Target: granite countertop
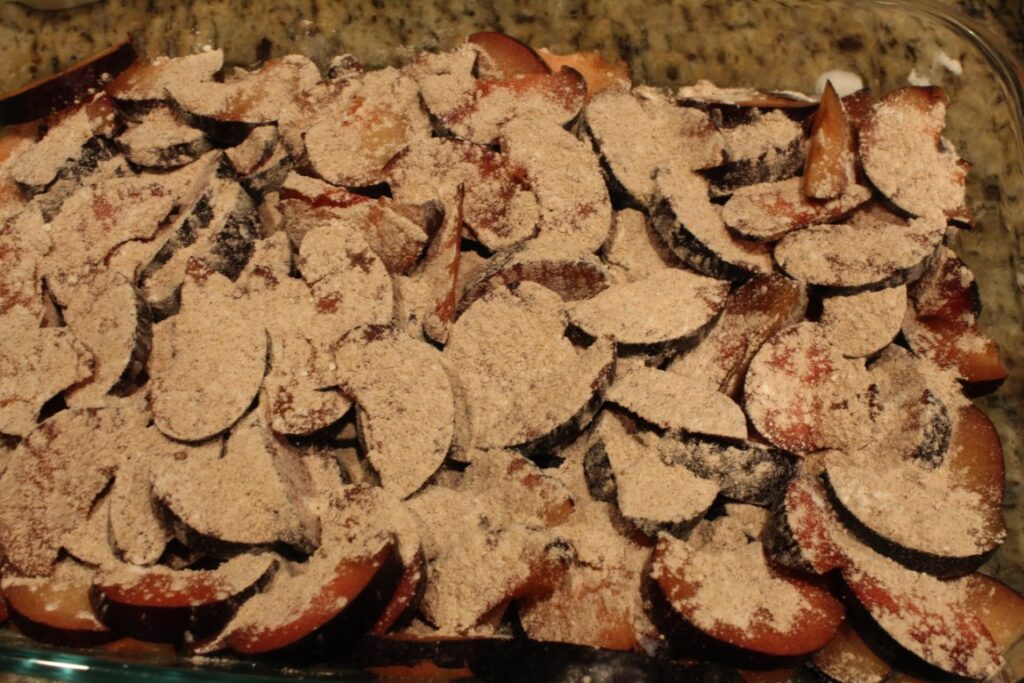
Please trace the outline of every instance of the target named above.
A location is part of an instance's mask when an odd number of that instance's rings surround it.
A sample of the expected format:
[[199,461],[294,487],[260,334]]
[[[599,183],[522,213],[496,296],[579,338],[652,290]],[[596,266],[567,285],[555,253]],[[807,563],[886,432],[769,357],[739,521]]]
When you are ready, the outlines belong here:
[[[1002,346],[1012,375],[998,393],[979,402],[999,428],[1007,459],[1006,514],[1010,533],[1004,547],[986,568],[1024,592],[1024,434],[1024,328],[1021,291],[1024,287],[1024,157],[1011,98],[975,44],[934,18],[933,12],[945,10],[971,19],[997,44],[1024,62],[1024,17],[1020,0],[922,0],[918,5],[932,15],[926,22],[906,15],[898,3],[779,0],[677,0],[655,4],[647,0],[466,0],[407,2],[399,0],[292,0],[283,3],[260,0],[104,0],[72,9],[47,12],[0,0],[0,93],[52,72],[123,39],[129,32],[149,54],[184,54],[207,44],[223,48],[230,63],[243,64],[298,50],[324,65],[335,54],[352,53],[368,65],[386,64],[418,51],[448,46],[477,29],[498,29],[557,52],[596,48],[632,64],[635,80],[661,84],[689,82],[704,76],[720,82],[810,90],[819,73],[834,67],[858,71],[872,87],[883,91],[906,83],[910,74],[944,86],[952,97],[947,135],[974,163],[969,192],[974,199],[979,228],[962,236],[957,246],[978,277],[986,307],[981,324]],[[0,674],[0,683],[28,680]]]

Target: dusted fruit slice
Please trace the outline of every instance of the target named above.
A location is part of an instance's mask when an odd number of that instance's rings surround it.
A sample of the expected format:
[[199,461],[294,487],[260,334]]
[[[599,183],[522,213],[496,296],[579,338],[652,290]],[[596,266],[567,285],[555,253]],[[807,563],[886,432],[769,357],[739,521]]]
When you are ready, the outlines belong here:
[[661,239],[654,231],[647,216],[636,209],[624,209],[614,213],[612,231],[601,251],[602,258],[614,275],[614,282],[632,282],[643,279],[661,270],[677,265],[677,259],[665,246]]
[[805,322],[782,330],[764,344],[752,360],[745,382],[745,402],[748,415],[758,431],[774,445],[799,454],[830,448],[855,448],[867,442],[872,436],[869,417],[869,397],[870,377],[862,362],[845,358],[822,334],[819,325]]
[[682,436],[663,440],[659,443],[659,451],[663,459],[678,463],[693,471],[696,475],[716,482],[723,496],[738,502],[766,506],[771,504],[779,495],[794,472],[793,457],[784,451],[752,442],[724,444],[716,440],[699,437]]
[[[704,171],[703,175],[708,178],[712,195],[718,197],[728,195],[740,188],[761,183],[771,183],[793,177],[799,173],[804,163],[804,134],[802,126],[783,111],[762,112],[747,110],[747,120],[735,125],[722,128],[725,147],[726,162],[718,167]],[[710,113],[714,121],[716,116],[712,107]]]
[[48,575],[56,559],[63,539],[72,529],[85,522],[96,498],[106,487],[124,456],[134,448],[144,430],[137,413],[117,408],[61,411],[41,424],[24,438],[13,453],[0,480],[0,541],[6,565],[16,572],[31,575]]
[[953,250],[943,246],[938,251],[927,271],[915,282],[908,287],[908,293],[915,311],[920,317],[936,317],[951,321],[958,320],[967,324],[974,321],[981,312],[981,300],[975,276]]
[[508,122],[502,129],[501,146],[511,162],[525,169],[526,177],[536,195],[540,210],[537,241],[569,245],[584,253],[595,253],[606,240],[610,231],[612,215],[611,203],[598,158],[590,146],[559,126],[525,118]]
[[891,666],[872,651],[848,621],[842,624],[834,637],[820,650],[813,655],[811,663],[814,668],[838,683],[883,683],[890,680]]
[[536,195],[529,189],[524,170],[510,161],[507,155],[499,154],[483,146],[452,138],[430,138],[416,141],[389,162],[387,168],[388,182],[396,201],[416,204],[439,200],[461,185],[464,191],[463,208],[464,221],[481,244],[491,250],[503,249],[535,235],[539,212]]
[[1009,374],[1001,358],[999,348],[994,341],[981,332],[976,322],[964,323],[962,319],[949,319],[938,317],[917,317],[909,309],[902,326],[903,333],[913,351],[940,367],[953,371],[964,384],[970,395],[979,395],[991,392],[998,388]]
[[650,89],[638,89],[632,93],[621,90],[608,90],[593,97],[586,110],[587,125],[605,161],[619,184],[632,200],[642,205],[650,205],[656,190],[654,176],[657,169],[670,163],[680,163],[690,169],[708,168],[720,164],[723,158],[723,139],[706,113],[694,108],[679,107],[658,92]]
[[441,115],[441,122],[458,137],[482,144],[492,144],[498,139],[503,128],[510,122],[528,120],[539,126],[562,126],[576,118],[582,109],[587,93],[586,82],[580,73],[570,68],[564,68],[556,73],[542,73],[495,80],[478,80],[472,100],[459,108]]
[[53,75],[34,81],[13,92],[0,97],[0,126],[6,126],[35,120],[62,109],[90,95],[107,80],[128,68],[137,58],[137,53],[131,40],[126,40],[74,64]]
[[111,273],[93,279],[90,283],[75,290],[63,313],[66,324],[79,340],[91,350],[94,358],[94,372],[90,379],[75,386],[66,397],[70,406],[80,407],[101,403],[107,394],[122,394],[133,386],[138,375],[144,368],[150,349],[152,326],[152,315],[140,292],[126,279],[119,275]]
[[677,93],[678,99],[684,102],[690,102],[722,109],[731,108],[739,108],[751,110],[791,109],[796,110],[805,109],[809,110],[817,105],[815,100],[801,93],[786,91],[761,91],[750,88],[738,87],[721,87],[706,79],[702,79],[691,85],[681,87]]
[[452,385],[437,350],[392,328],[378,325],[359,327],[348,333],[339,343],[336,350],[337,383],[356,403],[360,439],[384,489],[398,498],[405,498],[418,490],[442,464],[451,445],[454,431],[455,412]]
[[707,181],[691,171],[670,166],[659,170],[656,177],[658,196],[653,214],[654,227],[665,242],[682,261],[697,271],[712,277],[721,277],[732,280],[742,280],[753,274],[768,274],[774,271],[771,256],[766,245],[736,238],[730,234],[720,214],[720,209],[709,200]]
[[809,198],[828,199],[842,196],[855,181],[857,155],[853,131],[848,121],[843,104],[830,81],[826,81],[812,125],[804,168],[803,183],[804,194]]
[[188,125],[177,117],[171,109],[162,106],[145,114],[138,123],[132,125],[116,139],[118,144],[124,152],[129,161],[141,167],[163,169],[178,167],[189,163],[210,150],[210,143],[201,131]]
[[592,298],[609,286],[609,273],[598,259],[588,254],[581,254],[570,245],[542,244],[532,240],[495,255],[480,268],[472,280],[466,286],[459,304],[459,312],[464,311],[475,301],[489,292],[515,286],[527,281],[536,283],[556,293],[567,302]]
[[125,566],[100,571],[92,582],[91,599],[98,619],[116,631],[148,642],[192,642],[212,636],[223,628],[241,604],[262,588],[277,570],[278,562],[272,555],[241,555],[211,570],[177,570],[161,566],[146,568]]
[[181,313],[154,326],[153,352],[149,366],[151,406],[155,423],[167,436],[187,441],[199,441],[223,432],[238,420],[253,401],[262,383],[267,359],[267,334],[261,320],[254,320],[234,294],[232,283],[223,276],[192,261],[189,279],[183,288]]
[[31,208],[17,210],[8,217],[3,217],[4,208],[0,207],[0,316],[4,316],[14,308],[23,308],[39,321],[44,318],[46,300],[43,290],[43,256],[51,249],[51,241],[46,233],[44,220],[40,212]]
[[70,560],[65,560],[57,566],[52,576],[44,578],[18,578],[5,576],[0,584],[11,619],[21,632],[40,642],[65,647],[94,647],[114,640],[119,636],[97,619],[90,603],[89,592],[94,572]]
[[923,273],[946,232],[945,219],[930,217],[914,219],[907,224],[866,216],[860,222],[831,225],[817,225],[789,235],[776,245],[774,253],[778,265],[790,276],[807,283],[830,288],[838,292],[851,293],[866,289],[893,287],[912,281]]
[[820,322],[824,332],[829,341],[848,357],[863,357],[872,355],[887,346],[898,334],[907,309],[906,287],[898,286],[876,291],[868,291],[846,296],[825,297]]
[[534,450],[575,433],[589,422],[602,400],[615,368],[614,347],[607,339],[599,339],[586,349],[576,349],[566,337],[561,301],[554,292],[535,284],[523,281],[514,293],[506,289],[499,289],[475,302],[452,327],[445,355],[451,365],[468,414],[467,434],[463,446],[474,445],[481,448],[516,448]]
[[423,331],[430,339],[442,344],[447,342],[450,327],[455,317],[455,308],[459,292],[458,277],[464,226],[463,219],[464,192],[461,185],[455,194],[448,197],[445,203],[445,216],[441,227],[433,238],[422,265],[412,277],[411,284],[415,295],[412,303],[414,310],[422,324]]
[[736,396],[741,390],[750,361],[764,342],[784,326],[802,319],[807,305],[807,299],[804,289],[799,283],[779,274],[755,276],[735,290],[727,300],[721,314],[706,336],[695,348],[684,353],[669,364],[668,370],[693,382],[707,382],[710,386],[731,396]]
[[720,311],[729,292],[729,282],[716,280],[677,268],[667,268],[639,281],[613,286],[590,299],[576,303],[569,310],[570,321],[592,337],[608,337],[624,347],[639,347],[645,349],[665,349],[698,334]]
[[160,57],[147,61],[137,61],[107,85],[105,91],[121,105],[139,109],[170,100],[168,88],[177,85],[188,84],[197,88],[213,80],[214,75],[220,71],[223,65],[223,52],[219,50],[210,50],[175,58]]
[[552,71],[538,53],[529,46],[510,36],[499,32],[487,31],[472,34],[467,38],[467,42],[479,48],[480,56],[477,66],[479,77],[483,79],[507,79],[532,74],[548,74]]
[[[731,506],[730,514],[699,526],[687,542],[662,534],[655,550],[651,575],[657,592],[677,621],[681,620],[720,647],[724,645],[768,657],[786,657],[808,654],[824,646],[836,633],[844,617],[843,605],[817,584],[784,573],[768,563],[756,523],[745,523],[735,514],[747,506]],[[683,632],[678,625],[668,637],[681,636]]]
[[938,214],[945,217],[955,217],[965,213],[965,186],[968,166],[941,139],[948,99],[942,88],[909,86],[890,92],[873,105],[871,112],[859,131],[859,150],[865,173],[874,185],[897,206],[910,214],[920,216]]
[[329,373],[332,355],[329,349],[322,348],[298,331],[288,334],[275,334],[272,339],[272,363],[263,383],[262,395],[269,407],[271,415],[271,428],[279,434],[302,435],[311,434],[338,422],[351,409],[351,402],[333,389],[320,389],[318,379]]
[[728,226],[744,237],[756,240],[773,241],[780,239],[786,234],[812,224],[833,222],[843,217],[871,198],[871,191],[858,184],[851,185],[844,194],[830,200],[816,200],[805,197],[801,178],[792,178],[785,180],[748,186],[738,189],[723,207],[722,218]]
[[970,605],[994,639],[997,646],[1004,654],[1024,636],[1024,597],[1005,584],[998,580],[980,573],[971,575],[968,589]]
[[555,54],[544,48],[539,48],[537,52],[546,65],[553,71],[558,71],[564,67],[569,67],[574,69],[582,75],[586,81],[588,98],[592,98],[595,94],[612,89],[623,89],[628,90],[631,84],[631,71],[629,65],[625,62],[608,62],[598,50],[576,52],[568,54]]
[[422,110],[415,82],[396,69],[385,69],[368,73],[353,86],[355,90],[342,117],[330,110],[305,133],[304,140],[311,167],[316,174],[330,183],[347,186],[370,186],[385,180],[384,169],[389,160],[411,143],[430,136],[430,123],[427,114]]
[[556,477],[552,476],[518,453],[501,450],[475,451],[468,467],[456,486],[457,490],[466,490],[485,497],[494,504],[505,510],[514,510],[519,520],[554,528],[561,524],[574,512],[574,499],[564,484]]
[[745,440],[747,436],[746,418],[741,408],[727,396],[710,389],[699,383],[693,383],[680,375],[653,368],[635,368],[614,381],[608,391],[606,401],[619,405],[644,420],[670,432],[694,433],[734,440]]
[[181,534],[193,544],[205,542],[208,550],[230,550],[252,545],[271,547],[281,543],[307,552],[318,545],[320,535],[317,521],[304,502],[313,487],[296,451],[270,431],[258,408],[237,424],[228,439],[222,453],[218,442],[188,449],[175,457],[162,460],[153,473],[152,494],[170,513]]
[[23,436],[34,430],[41,409],[45,403],[66,388],[92,378],[94,371],[94,356],[67,328],[39,328],[39,320],[20,306],[0,318],[0,329],[4,330],[0,338],[0,434]]

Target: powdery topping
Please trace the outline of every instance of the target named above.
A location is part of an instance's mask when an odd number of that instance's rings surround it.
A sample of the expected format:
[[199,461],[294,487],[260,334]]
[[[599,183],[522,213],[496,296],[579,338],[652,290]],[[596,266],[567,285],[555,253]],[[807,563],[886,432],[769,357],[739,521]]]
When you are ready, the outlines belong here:
[[302,498],[309,493],[309,483],[293,473],[305,471],[295,453],[272,434],[262,418],[254,410],[232,430],[222,453],[218,442],[184,450],[172,458],[163,458],[152,476],[153,495],[187,526],[196,532],[228,543],[267,545],[282,542],[308,550],[317,544],[319,535],[316,521],[303,506]]
[[814,223],[825,223],[838,219],[869,199],[872,193],[868,188],[855,184],[839,197],[829,200],[815,200],[806,198],[802,186],[802,178],[796,177],[785,180],[758,184],[739,188],[726,203],[722,212],[723,219],[728,226],[745,237],[758,240],[773,241],[792,231]]
[[178,569],[162,566],[156,566],[143,568],[124,565],[103,570],[97,573],[93,583],[107,598],[117,602],[138,605],[156,604],[162,607],[185,607],[207,605],[234,597],[250,588],[276,567],[277,561],[271,554],[246,554],[232,558],[214,569],[200,570]]
[[775,248],[775,258],[781,268],[792,277],[817,285],[853,288],[875,286],[894,286],[913,279],[919,274],[946,234],[945,219],[932,217],[914,219],[907,225],[866,217],[857,224],[817,225],[786,236]]
[[663,459],[683,465],[698,475],[716,482],[725,497],[751,504],[768,505],[774,499],[778,486],[789,479],[792,469],[790,456],[772,448],[749,442],[738,445],[731,445],[701,438],[683,438],[664,438],[659,445],[659,453]]
[[643,279],[661,270],[676,265],[676,259],[656,234],[643,213],[633,209],[625,209],[614,213],[612,231],[602,250],[603,260],[610,265],[617,282],[631,282]]
[[721,87],[709,80],[701,79],[694,84],[680,87],[676,95],[679,100],[694,100],[703,102],[729,104],[743,103],[746,107],[768,99],[778,99],[799,102],[813,103],[813,99],[802,93],[790,91],[781,91],[776,94],[768,94],[751,88],[735,87]]
[[[771,273],[774,268],[771,257],[764,245],[735,238],[729,232],[721,216],[719,208],[710,202],[707,181],[689,170],[668,166],[659,170],[656,176],[658,194],[665,202],[672,217],[671,227],[656,222],[655,226],[674,250],[682,240],[671,234],[680,231],[725,262],[753,273]],[[677,253],[685,259],[687,254],[675,249]]]
[[710,390],[703,385],[693,383],[682,376],[653,368],[636,368],[613,381],[605,400],[621,406],[645,420],[663,429],[708,435],[731,439],[744,440],[747,436],[746,418],[741,408],[726,395]]
[[21,184],[38,191],[49,185],[66,165],[79,159],[83,153],[83,146],[101,130],[107,127],[114,114],[109,106],[96,106],[103,100],[102,96],[94,101],[78,107],[48,130],[42,139],[18,156],[9,167],[10,177]]
[[305,136],[307,154],[313,170],[324,179],[335,184],[353,186],[368,186],[383,180],[383,167],[393,156],[415,140],[429,137],[431,130],[428,116],[422,111],[415,82],[392,67],[368,73],[352,87],[349,104],[341,118],[332,110],[310,127]]
[[502,148],[512,162],[524,168],[540,206],[539,231],[537,240],[570,244],[581,253],[593,253],[606,241],[611,227],[611,203],[597,157],[586,144],[559,126],[527,119],[515,119],[502,128]]
[[107,87],[109,94],[116,99],[137,101],[154,100],[163,100],[167,98],[169,89],[180,90],[197,87],[197,82],[210,81],[223,65],[223,50],[216,49],[176,58],[158,57],[147,63],[138,63],[132,66]]
[[277,127],[272,125],[256,126],[240,144],[225,150],[225,157],[237,174],[244,176],[256,172],[263,162],[267,161],[275,151],[280,148],[279,143],[280,136]]
[[820,322],[824,333],[831,343],[845,355],[851,357],[862,357],[871,355],[889,344],[899,332],[907,306],[906,287],[902,285],[882,290],[864,292],[848,296],[838,296],[825,298]]
[[162,168],[184,165],[209,150],[210,146],[202,131],[190,126],[177,116],[169,107],[159,107],[145,114],[138,123],[130,126],[116,139],[131,162],[141,166]]
[[945,123],[946,97],[939,88],[905,88],[890,93],[874,105],[859,134],[859,148],[864,170],[878,189],[898,206],[910,213],[920,216],[938,213],[949,215],[962,211],[965,204],[965,182],[967,171],[954,151],[939,148],[939,139]]
[[480,447],[501,448],[527,444],[572,421],[575,416],[584,412],[596,395],[600,396],[610,379],[614,361],[614,348],[607,340],[599,340],[583,352],[576,350],[564,335],[565,326],[560,299],[551,291],[532,283],[522,282],[516,294],[500,289],[474,303],[453,325],[445,353],[463,391],[473,443]]
[[155,424],[170,437],[188,441],[201,440],[225,431],[240,418],[257,394],[265,373],[268,347],[267,335],[262,320],[253,318],[240,300],[235,297],[231,283],[221,275],[198,269],[194,280],[187,281],[183,287],[181,313],[154,326],[149,387]]
[[505,511],[518,521],[533,526],[558,526],[574,511],[573,497],[566,486],[556,477],[550,476],[525,457],[512,451],[491,450],[476,452],[469,458],[471,463],[455,485],[456,489],[470,491],[484,497],[498,508]]
[[117,565],[118,561],[111,546],[109,539],[109,523],[110,495],[105,495],[94,503],[85,521],[77,526],[64,536],[62,543],[63,548],[69,555],[77,560],[92,566],[100,567]]
[[408,75],[415,80],[424,103],[429,112],[438,118],[448,118],[454,115],[460,110],[471,106],[476,93],[476,81],[473,71],[478,55],[477,47],[469,43],[464,43],[453,50],[437,54],[422,54],[405,69]]
[[753,122],[722,130],[726,155],[729,161],[733,162],[741,160],[757,160],[769,166],[773,165],[782,160],[789,148],[800,143],[803,134],[800,124],[786,116],[783,111],[774,110],[757,117]]
[[501,249],[533,236],[536,231],[540,211],[536,196],[528,189],[524,171],[510,162],[508,157],[489,150],[485,147],[456,139],[428,138],[413,143],[400,155],[388,164],[388,181],[396,201],[407,203],[421,203],[439,200],[451,194],[461,185],[464,191],[463,218],[481,244],[492,250]]
[[966,557],[983,553],[995,547],[1005,537],[1005,529],[993,530],[989,524],[988,503],[977,493],[957,485],[957,475],[949,467],[927,468],[917,461],[882,457],[873,452],[858,452],[850,454],[833,453],[826,457],[826,468],[829,484],[843,506],[870,529],[901,546],[937,555]]
[[632,93],[616,90],[606,90],[594,95],[585,111],[587,124],[616,178],[630,194],[646,205],[652,200],[656,190],[654,176],[656,169],[670,163],[678,163],[690,169],[708,168],[720,164],[723,159],[723,139],[706,113],[696,109],[677,106],[662,93],[645,87]]
[[92,353],[94,360],[94,372],[89,380],[74,387],[67,397],[70,406],[84,407],[102,402],[104,395],[123,387],[143,368],[148,354],[152,321],[149,311],[138,292],[128,280],[116,274],[98,276],[88,284],[75,289],[63,314],[68,328]]
[[51,240],[44,226],[43,218],[36,208],[28,208],[4,219],[0,217],[0,317],[17,308],[24,309],[39,321],[44,316],[44,299],[42,284],[43,256],[51,249]]
[[38,415],[44,403],[63,390],[94,375],[94,355],[66,328],[38,328],[39,320],[22,308],[16,308],[0,318],[0,382],[0,433],[24,437],[35,428]]
[[929,268],[908,290],[914,309],[919,316],[935,316],[942,317],[959,316],[962,322],[969,325],[975,321],[974,309],[978,299],[977,287],[974,274],[959,258],[953,250],[943,246],[939,248]]
[[440,352],[428,345],[390,328],[379,326],[355,328],[342,340],[336,351],[337,385],[357,403],[360,438],[370,462],[379,475],[384,489],[396,497],[404,498],[416,492],[442,463],[451,445],[454,431],[455,410],[451,383],[443,366]]
[[630,345],[660,345],[679,341],[695,335],[720,311],[729,292],[729,282],[713,279],[677,268],[670,268],[659,271],[643,280],[610,287],[591,299],[577,303],[569,308],[569,317],[572,323],[594,337],[609,337],[618,343]]

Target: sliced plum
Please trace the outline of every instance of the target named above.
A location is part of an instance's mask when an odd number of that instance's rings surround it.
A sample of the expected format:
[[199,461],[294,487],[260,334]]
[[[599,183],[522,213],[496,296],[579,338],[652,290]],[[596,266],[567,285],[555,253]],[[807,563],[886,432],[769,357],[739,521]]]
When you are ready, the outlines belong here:
[[493,31],[486,31],[472,34],[465,40],[479,49],[480,57],[477,67],[479,78],[490,80],[507,79],[534,74],[550,74],[552,70],[538,53],[526,44],[506,34]]
[[750,361],[762,344],[784,326],[802,319],[807,305],[807,299],[804,289],[799,283],[783,276],[775,274],[755,276],[731,293],[720,315],[703,340],[694,348],[683,353],[670,363],[667,369],[692,381],[704,381],[730,396],[736,396],[742,387]]
[[965,386],[965,391],[974,396],[982,395],[996,390],[1008,376],[1008,370],[1001,358],[999,346],[982,332],[976,322],[965,323],[961,320],[930,316],[918,317],[909,310],[902,326],[903,333],[912,350],[918,355],[927,359],[939,367],[953,371]]
[[138,54],[131,40],[125,40],[67,67],[55,74],[34,81],[0,98],[0,126],[8,126],[42,118],[90,96],[108,80],[127,69],[136,61]]
[[44,255],[51,249],[51,241],[45,230],[45,223],[40,212],[30,208],[13,214],[5,220],[0,218],[0,317],[16,309],[22,309],[41,323],[46,314],[47,297],[43,285]]
[[493,144],[499,137],[503,128],[512,121],[530,119],[536,126],[546,122],[556,127],[567,124],[578,116],[585,102],[587,87],[583,75],[571,68],[565,67],[555,73],[537,73],[502,79],[478,80],[473,98],[464,105],[440,117],[442,124],[458,137],[486,145]]
[[169,101],[170,95],[168,88],[185,84],[198,87],[205,83],[213,81],[215,75],[222,70],[224,58],[222,50],[210,50],[175,58],[159,57],[144,61],[137,61],[106,85],[105,90],[119,105],[133,111],[144,110]]
[[923,87],[909,86],[888,93],[875,103],[859,131],[859,152],[865,173],[878,190],[899,208],[914,216],[937,215],[952,218],[966,213],[965,201],[966,165],[941,140],[948,98],[942,88],[934,86]]
[[899,333],[907,308],[907,289],[903,285],[875,291],[867,291],[852,295],[827,297],[823,302],[823,309],[820,321],[824,334],[847,357],[862,357],[871,356],[890,344]]
[[756,184],[737,189],[723,207],[722,216],[726,224],[743,237],[761,241],[776,241],[789,233],[812,224],[829,223],[840,219],[871,198],[870,190],[858,184],[851,184],[844,193],[832,199],[821,200],[805,197],[801,178],[791,178],[786,180]]
[[857,155],[853,129],[848,121],[843,101],[839,97],[830,81],[826,81],[820,100],[819,106],[814,115],[804,167],[803,182],[803,192],[809,198],[820,199],[830,199],[842,196],[855,181]]
[[655,233],[647,216],[636,209],[625,209],[614,213],[612,231],[601,251],[602,258],[612,272],[616,282],[632,282],[644,279],[661,270],[678,265],[678,260],[665,246],[660,237]]
[[712,196],[719,197],[726,196],[743,187],[763,183],[771,183],[791,178],[799,173],[804,163],[804,138],[802,126],[781,110],[752,114],[749,120],[738,125],[722,128],[725,153],[725,164],[701,172],[708,180]]
[[839,683],[883,683],[890,680],[891,666],[874,652],[864,641],[851,624],[847,621],[842,624],[833,638],[820,650],[812,655],[811,664],[814,669],[829,677],[829,680]]
[[417,204],[434,201],[462,186],[464,192],[463,219],[481,245],[492,250],[503,249],[534,235],[539,215],[536,196],[529,188],[524,170],[510,161],[507,155],[502,155],[483,146],[452,138],[429,138],[414,142],[389,162],[386,171],[394,199],[400,202]]
[[350,96],[349,103],[340,117],[330,109],[308,129],[304,137],[305,145],[311,168],[320,177],[333,184],[354,187],[372,186],[385,180],[384,169],[390,159],[414,141],[429,137],[431,130],[428,116],[421,108],[417,87],[413,80],[395,69],[384,69],[368,73],[352,86],[355,92]]
[[588,145],[557,125],[545,125],[535,120],[527,118],[512,120],[502,128],[500,144],[511,162],[523,168],[539,204],[538,241],[572,246],[582,253],[595,253],[606,240],[611,229],[612,211],[611,203],[598,158]]
[[95,571],[70,560],[64,560],[56,567],[51,576],[28,578],[5,576],[0,584],[12,622],[22,633],[39,642],[64,647],[93,647],[114,641],[119,635],[98,620],[90,603],[89,593]]
[[655,228],[666,244],[684,263],[705,275],[733,280],[745,280],[753,274],[770,274],[773,270],[771,255],[764,244],[737,238],[730,234],[722,218],[719,207],[711,202],[706,180],[686,169],[668,167],[657,171],[656,180],[658,194],[652,216]]
[[753,442],[726,443],[698,436],[680,436],[660,442],[661,458],[682,464],[699,476],[716,482],[723,496],[737,502],[766,506],[771,504],[777,499],[794,472],[793,456],[781,450]]
[[258,555],[240,555],[214,569],[200,570],[176,570],[161,566],[145,568],[123,566],[99,571],[92,582],[91,599],[97,618],[113,630],[147,642],[192,642],[205,639],[220,631],[233,616],[239,605],[256,593],[267,584],[277,569],[279,563],[271,554]]
[[101,567],[118,563],[110,538],[109,529],[109,515],[111,499],[109,490],[100,495],[93,503],[86,519],[62,538],[61,546],[69,557],[83,564],[93,567]]
[[995,641],[999,649],[1005,654],[1024,636],[1024,596],[999,580],[980,573],[976,573],[970,576],[969,595],[969,603]]
[[454,321],[459,291],[458,275],[464,227],[463,214],[464,193],[461,187],[445,204],[445,216],[441,227],[433,238],[420,268],[413,274],[411,279],[414,295],[411,304],[426,336],[438,343],[446,344],[450,327]]
[[589,299],[576,303],[568,309],[570,322],[592,337],[609,337],[624,349],[663,350],[675,347],[684,341],[698,335],[714,319],[725,303],[729,290],[728,281],[717,280],[678,268],[666,268],[640,281],[612,286]]
[[457,489],[471,491],[478,495],[483,495],[503,509],[514,510],[539,525],[555,527],[561,524],[574,512],[574,499],[566,486],[556,477],[551,475],[520,454],[512,451],[489,450],[475,452],[469,465],[456,485]]
[[192,162],[210,149],[210,143],[201,131],[188,125],[169,108],[160,107],[144,114],[137,123],[130,124],[125,131],[118,136],[117,142],[130,162],[138,166],[146,168],[165,169],[181,166]]
[[845,358],[822,334],[818,324],[806,322],[781,330],[764,344],[751,361],[744,387],[746,411],[757,430],[773,444],[785,450],[801,454],[829,448],[852,448],[862,445],[870,438],[869,417],[869,397],[870,377],[862,362]]
[[545,48],[539,48],[537,52],[546,65],[555,73],[565,67],[573,68],[583,76],[586,82],[588,99],[599,93],[614,89],[623,89],[628,90],[631,84],[631,70],[628,64],[622,61],[608,62],[598,50],[582,51],[566,54],[556,54]]
[[922,276],[908,287],[908,295],[917,314],[922,317],[936,317],[951,321],[959,320],[969,324],[981,313],[981,300],[975,276],[953,250],[943,246],[939,248],[935,258]]
[[635,368],[616,378],[606,394],[606,401],[621,406],[646,422],[673,433],[700,434],[730,440],[745,440],[747,436],[746,418],[741,408],[727,396],[710,389],[699,383],[692,383],[680,375],[653,368]]
[[[152,355],[148,367],[150,380],[148,384],[154,421],[157,427],[169,437],[186,441],[199,441],[226,431],[244,414],[257,394],[265,374],[268,344],[266,330],[261,320],[255,320],[235,296],[232,283],[225,277],[192,260],[189,266],[189,280],[183,287],[181,313],[154,326]],[[231,381],[210,382],[210,377],[222,376],[225,367],[231,368]]]
[[335,353],[337,385],[356,402],[359,438],[386,491],[399,498],[406,498],[419,490],[441,465],[450,449],[454,433],[455,409],[452,384],[443,365],[442,356],[436,349],[393,328],[379,325],[357,327],[340,340]]
[[723,160],[723,138],[705,112],[693,108],[679,107],[662,94],[651,89],[639,89],[633,92],[611,89],[594,96],[586,108],[587,126],[614,178],[632,202],[644,207],[652,203],[656,190],[654,176],[657,169],[669,163],[679,163],[692,170],[718,166]]
[[839,293],[853,293],[867,289],[893,287],[913,281],[924,272],[946,233],[945,219],[930,217],[916,218],[907,223],[866,216],[859,221],[833,225],[817,225],[788,235],[777,244],[774,251],[775,260],[783,271],[795,279]]
[[569,245],[540,244],[532,240],[497,254],[485,263],[466,286],[458,307],[460,313],[465,311],[472,303],[490,292],[504,288],[517,286],[524,282],[533,282],[553,291],[566,301],[578,301],[592,298],[608,287],[610,283],[608,270],[595,257],[580,253]]
[[[521,282],[515,293],[505,289],[497,289],[475,302],[453,325],[444,355],[450,364],[468,414],[466,444],[484,448],[515,448],[531,453],[575,434],[590,421],[600,405],[615,368],[614,346],[608,339],[599,339],[585,349],[576,349],[566,337],[562,301],[554,292],[531,282]],[[535,358],[547,358],[544,364],[534,363]]]
[[812,98],[802,93],[790,91],[763,91],[741,87],[721,87],[706,79],[702,79],[691,85],[681,87],[677,93],[677,100],[690,106],[699,106],[717,113],[725,125],[732,125],[749,120],[765,111],[780,110],[799,116],[812,112],[818,103]]
[[[686,542],[663,534],[659,537],[650,574],[656,599],[662,602],[669,623],[675,620],[674,628],[666,633],[670,639],[696,633],[708,643],[708,654],[732,653],[749,659],[758,657],[776,660],[808,654],[823,647],[836,633],[844,617],[843,605],[818,583],[786,573],[770,564],[765,553],[755,515],[746,523],[734,513],[700,525]],[[736,506],[735,513],[750,506]]]

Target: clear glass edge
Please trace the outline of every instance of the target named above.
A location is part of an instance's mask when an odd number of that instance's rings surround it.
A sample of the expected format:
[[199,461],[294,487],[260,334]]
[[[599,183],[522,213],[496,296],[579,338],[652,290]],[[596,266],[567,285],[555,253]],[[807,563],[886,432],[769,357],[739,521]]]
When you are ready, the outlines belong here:
[[[362,681],[376,679],[373,675],[358,670],[342,669],[329,671],[297,670],[291,672],[279,671],[271,675],[237,670],[259,667],[259,662],[232,660],[217,668],[192,664],[184,657],[172,665],[140,661],[92,651],[52,649],[8,632],[0,635],[0,675],[5,673],[50,680],[75,681],[79,683],[126,683],[138,681],[198,683],[204,681],[222,681],[226,683],[269,683],[308,677],[321,680]],[[855,0],[855,4],[865,7],[876,7],[926,15],[969,41],[994,68],[1012,110],[1018,161],[1024,162],[1024,71],[1019,61],[1005,44],[977,21],[961,13],[948,4],[932,0]],[[986,683],[1011,683],[1024,680],[1024,638],[1015,644],[1007,654],[1007,665]],[[805,0],[813,4],[826,4],[831,0]],[[18,639],[23,645],[5,642]]]

